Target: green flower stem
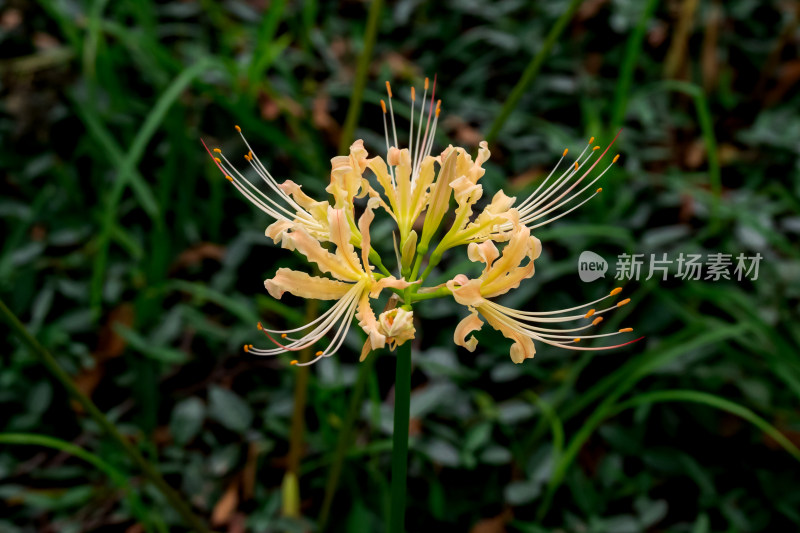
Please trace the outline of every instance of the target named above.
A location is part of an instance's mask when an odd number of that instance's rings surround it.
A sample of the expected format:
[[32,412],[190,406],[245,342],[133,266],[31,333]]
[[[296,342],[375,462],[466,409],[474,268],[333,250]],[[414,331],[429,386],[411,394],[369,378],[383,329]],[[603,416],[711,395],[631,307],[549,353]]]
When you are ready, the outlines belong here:
[[379,255],[375,250],[371,248],[369,254],[369,258],[370,262],[376,266],[382,272],[387,276],[392,276],[391,272],[385,267]]
[[396,361],[395,398],[393,436],[392,455],[391,500],[389,533],[403,533],[405,529],[405,504],[406,496],[410,407],[411,361],[411,342],[407,342],[397,349]]
[[191,509],[178,492],[168,485],[156,468],[145,459],[136,447],[121,434],[117,428],[76,385],[68,374],[61,367],[53,355],[42,346],[29,332],[0,298],[0,315],[11,328],[41,361],[47,369],[64,387],[71,396],[76,400],[107,435],[117,442],[125,453],[141,470],[145,476],[165,497],[170,504],[191,528],[198,533],[211,533],[202,519],[195,515]]
[[446,287],[441,287],[441,288],[428,292],[418,292],[410,294],[410,299],[411,303],[419,301],[444,297],[452,295],[452,292]]
[[441,261],[444,250],[441,250],[437,247],[431,255],[428,264],[426,268],[421,275],[421,279],[425,279],[430,273],[433,268]]
[[428,242],[421,242],[417,247],[416,254],[417,254],[410,279],[411,280],[416,280],[420,269],[423,258],[428,250]]

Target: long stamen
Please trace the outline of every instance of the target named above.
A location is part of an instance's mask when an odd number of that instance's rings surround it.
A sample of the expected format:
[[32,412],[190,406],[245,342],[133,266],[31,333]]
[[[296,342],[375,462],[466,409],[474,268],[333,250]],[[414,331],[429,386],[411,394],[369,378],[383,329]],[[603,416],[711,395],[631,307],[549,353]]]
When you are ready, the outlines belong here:
[[435,74],[432,90],[428,113],[427,121],[421,149],[415,166],[419,167],[425,155],[429,155],[430,151],[429,148],[426,153],[426,149],[429,143],[428,142],[431,120],[434,113],[433,109],[433,105],[435,98],[435,93],[437,77]]
[[[620,286],[611,291],[608,295],[584,304],[570,308],[552,311],[539,312],[515,310],[493,302],[494,305],[504,310],[508,310],[515,311],[521,315],[538,317],[555,315],[574,311],[588,307],[618,294],[623,290]],[[590,312],[582,317],[587,318],[595,313],[594,309],[591,309]]]
[[[584,157],[590,145],[587,145],[584,149],[567,169],[551,184],[540,194],[535,193],[529,196],[525,204],[520,206],[519,211],[524,214],[529,213],[548,199],[557,192],[577,174],[579,169],[589,161],[595,151],[591,151]],[[547,180],[540,185],[541,188]]]
[[[424,92],[420,107],[420,116],[417,131],[417,145],[413,157],[413,165],[415,169],[419,170],[421,163],[419,156],[419,153],[423,143],[421,142],[422,124],[424,122],[425,106],[429,84],[429,78],[426,77],[424,83]],[[413,173],[415,177],[418,172],[417,172]]]
[[[410,115],[409,138],[409,147],[408,145],[409,154],[413,156],[414,151],[413,142],[414,139],[413,134],[415,97],[415,88],[412,86],[410,90],[411,94],[411,111]],[[416,168],[412,166],[412,184],[415,177]]]
[[[349,324],[355,311],[359,297],[362,293],[364,288],[363,282],[359,282],[352,287],[344,297],[325,313],[313,321],[299,328],[288,330],[271,330],[261,327],[260,328],[270,340],[279,347],[271,349],[252,349],[248,351],[257,355],[275,355],[289,351],[297,351],[308,347],[319,341],[336,323],[341,321],[343,316],[351,318],[342,322],[336,336],[342,329],[342,324]],[[285,334],[307,329],[316,323],[319,323],[313,330],[301,338],[284,345],[274,338],[270,333],[279,333],[283,339]]]
[[[574,182],[570,187],[563,192],[549,204],[542,209],[546,209],[548,208],[555,203],[556,203],[578,185],[588,175],[603,158],[608,151],[614,143],[618,137],[621,131],[621,129],[611,142],[595,161],[592,164],[582,175],[579,179]],[[575,169],[577,171],[578,167],[577,165]]]

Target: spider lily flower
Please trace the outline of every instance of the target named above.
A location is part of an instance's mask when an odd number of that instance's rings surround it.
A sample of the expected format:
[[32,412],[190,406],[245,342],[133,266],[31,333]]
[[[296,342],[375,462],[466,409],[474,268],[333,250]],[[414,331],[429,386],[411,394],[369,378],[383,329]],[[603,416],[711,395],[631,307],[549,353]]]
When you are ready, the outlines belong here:
[[[427,299],[451,296],[470,311],[454,332],[454,342],[472,351],[478,343],[472,332],[482,328],[484,321],[513,341],[509,354],[516,364],[534,356],[536,341],[569,349],[586,350],[610,349],[630,343],[595,348],[576,345],[583,339],[605,337],[631,331],[628,327],[614,333],[582,335],[583,331],[602,322],[603,314],[629,302],[628,298],[606,309],[577,312],[618,294],[621,288],[594,302],[559,311],[537,312],[511,309],[493,301],[534,275],[534,262],[541,254],[541,243],[530,232],[575,210],[601,191],[590,192],[618,157],[594,178],[590,176],[609,151],[614,141],[602,152],[592,139],[567,169],[555,176],[568,151],[546,178],[522,203],[499,190],[479,212],[476,207],[484,194],[481,182],[490,153],[487,142],[481,142],[474,159],[464,148],[449,146],[436,156],[431,153],[442,105],[436,99],[436,79],[428,96],[429,82],[427,78],[418,111],[415,89],[411,89],[408,147],[399,147],[391,85],[386,84],[388,99],[381,100],[386,154],[370,158],[361,139],[351,144],[349,154],[332,158],[328,201],[318,201],[305,194],[291,179],[278,184],[255,155],[242,134],[248,152],[245,159],[267,186],[267,194],[246,179],[218,149],[209,152],[220,170],[247,199],[275,219],[265,233],[284,248],[298,252],[319,267],[322,277],[281,267],[264,285],[275,299],[287,292],[299,297],[333,301],[333,305],[318,318],[299,328],[278,331],[258,326],[276,346],[264,349],[246,345],[245,350],[257,355],[272,355],[309,348],[329,336],[328,344],[306,365],[333,354],[341,347],[354,319],[368,336],[360,355],[362,361],[371,350],[387,346],[392,349],[416,337],[412,306]],[[473,280],[461,273],[443,285],[428,287],[421,286],[445,251],[466,244],[469,260],[485,264],[482,274]],[[395,220],[400,238],[393,241],[400,275],[392,277],[372,245],[369,230],[378,205]],[[370,304],[386,288],[393,292],[383,312],[377,317]],[[591,322],[554,330],[550,325],[591,318]],[[357,221],[355,200],[366,197],[366,207]],[[431,253],[427,254],[432,239],[443,234]],[[428,265],[421,275],[418,270],[427,255]],[[413,226],[422,220],[419,236]],[[456,209],[448,216],[453,199]],[[506,243],[500,252],[495,243]],[[383,274],[373,273],[374,264]],[[447,219],[449,227],[440,228]]]
[[[441,109],[439,101],[434,109],[436,83],[434,79],[430,100],[427,99],[429,85],[429,81],[426,77],[422,101],[420,105],[415,144],[414,122],[416,101],[415,89],[411,87],[411,107],[408,148],[399,149],[393,106],[393,96],[390,84],[386,82],[388,109],[385,101],[381,100],[386,148],[386,159],[379,156],[369,159],[367,165],[373,173],[382,189],[385,201],[377,191],[371,190],[371,196],[379,198],[382,206],[397,223],[400,237],[400,248],[404,251],[401,261],[403,268],[407,268],[412,254],[407,252],[416,247],[417,235],[412,229],[414,223],[428,206],[429,190],[435,176],[434,163],[442,161],[430,155]],[[390,119],[392,135],[390,140],[388,115]],[[424,133],[421,127],[425,123]]]
[[[493,242],[471,243],[468,247],[469,260],[484,263],[485,267],[479,278],[471,279],[461,273],[445,284],[457,302],[467,307],[471,313],[456,326],[453,342],[473,352],[478,342],[474,335],[467,338],[470,333],[482,329],[483,323],[482,318],[507,338],[513,341],[510,351],[511,360],[517,364],[535,355],[534,340],[564,348],[578,350],[599,350],[621,347],[635,340],[614,346],[595,348],[574,346],[583,339],[605,337],[631,331],[631,328],[624,328],[615,333],[584,335],[578,333],[600,323],[603,319],[602,314],[628,303],[629,299],[622,300],[615,305],[599,311],[592,309],[583,314],[560,316],[595,304],[620,292],[620,288],[615,289],[607,296],[580,306],[564,310],[543,312],[522,311],[503,306],[489,299],[506,293],[534,274],[534,260],[541,254],[541,242],[530,234],[530,229],[518,223],[501,255]],[[539,324],[559,323],[587,318],[596,317],[588,324],[569,329],[554,329]]]
[[[405,289],[411,285],[407,282],[390,276],[377,279],[369,262],[370,238],[369,227],[374,217],[373,211],[379,201],[371,199],[357,224],[363,239],[360,260],[351,241],[351,231],[345,208],[327,207],[327,217],[329,232],[327,239],[337,247],[334,253],[326,249],[300,223],[286,229],[282,241],[282,247],[300,252],[316,265],[322,273],[330,274],[331,278],[315,276],[285,268],[278,269],[274,277],[265,281],[265,287],[272,296],[279,299],[286,291],[298,297],[325,300],[336,300],[333,306],[318,318],[301,327],[285,330],[273,330],[258,326],[278,347],[268,349],[255,348],[251,345],[245,346],[245,350],[256,355],[275,355],[289,351],[297,351],[312,346],[333,330],[334,334],[328,346],[324,349],[316,352],[316,358],[306,363],[291,362],[302,365],[311,364],[336,352],[343,343],[354,317],[368,336],[372,349],[385,347],[387,340],[386,329],[375,316],[369,300],[376,297],[384,288]],[[307,332],[299,338],[288,337],[302,332]],[[287,340],[287,344],[282,344],[276,337]],[[397,335],[392,329],[388,336]]]

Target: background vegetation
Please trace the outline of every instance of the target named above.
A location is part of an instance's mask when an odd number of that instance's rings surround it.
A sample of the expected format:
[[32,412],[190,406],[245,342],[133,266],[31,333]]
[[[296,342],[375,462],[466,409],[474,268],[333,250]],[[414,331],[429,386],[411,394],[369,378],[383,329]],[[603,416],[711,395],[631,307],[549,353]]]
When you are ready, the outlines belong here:
[[[548,171],[564,147],[579,149],[590,135],[605,144],[620,125],[621,165],[606,176],[602,196],[537,234],[546,246],[535,277],[506,300],[530,309],[558,309],[596,298],[615,284],[610,277],[586,284],[577,281],[577,255],[588,248],[611,260],[621,253],[762,253],[758,281],[642,281],[625,285],[633,300],[605,328],[632,326],[647,337],[636,345],[611,352],[578,354],[540,346],[535,361],[512,365],[507,341],[484,328],[474,355],[452,346],[452,331],[463,310],[444,300],[418,306],[422,324],[414,353],[408,531],[630,532],[793,531],[800,529],[800,418],[799,239],[800,69],[797,1],[707,0],[401,1],[370,5],[352,0],[332,3],[243,0],[134,1],[8,0],[0,2],[0,295],[5,303],[133,445],[217,532],[309,531],[325,520],[329,531],[382,531],[387,513],[394,359],[386,353],[357,364],[361,340],[354,334],[340,354],[304,373],[281,359],[257,359],[241,352],[242,344],[262,342],[255,321],[295,325],[311,312],[298,300],[272,301],[261,283],[279,267],[302,264],[262,236],[269,220],[236,194],[205,156],[199,138],[220,144],[237,159],[244,152],[232,126],[239,123],[269,169],[321,195],[341,136],[354,84],[364,79],[363,108],[355,131],[374,151],[382,148],[379,100],[386,78],[405,99],[407,87],[436,72],[444,105],[437,147],[455,143],[472,147],[491,130],[493,154],[483,187],[524,193]],[[35,352],[4,326],[0,372],[0,528],[3,532],[184,531],[186,522],[146,472],[48,372]],[[360,78],[356,76],[371,8],[378,37]],[[468,268],[465,255],[456,255],[440,274]]]

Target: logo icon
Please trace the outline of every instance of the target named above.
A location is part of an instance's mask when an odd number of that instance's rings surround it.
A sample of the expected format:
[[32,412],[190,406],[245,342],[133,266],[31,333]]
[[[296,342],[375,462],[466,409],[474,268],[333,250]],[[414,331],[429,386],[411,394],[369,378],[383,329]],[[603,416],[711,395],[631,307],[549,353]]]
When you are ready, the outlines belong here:
[[604,258],[597,254],[591,251],[584,251],[579,255],[578,265],[579,276],[582,282],[591,282],[605,276],[605,274],[608,269],[608,264]]

